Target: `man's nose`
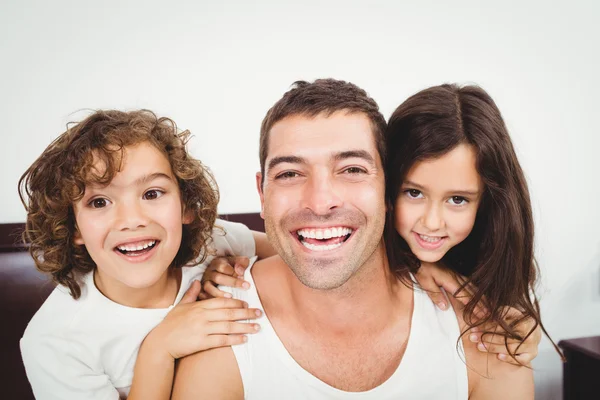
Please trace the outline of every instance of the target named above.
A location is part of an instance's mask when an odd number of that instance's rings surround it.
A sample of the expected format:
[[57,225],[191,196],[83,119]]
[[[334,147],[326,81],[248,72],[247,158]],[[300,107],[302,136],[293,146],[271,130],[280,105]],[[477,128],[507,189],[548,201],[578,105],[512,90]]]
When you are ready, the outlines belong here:
[[312,176],[307,183],[304,189],[303,198],[303,207],[310,209],[317,215],[327,215],[334,209],[342,205],[343,202],[339,194],[339,190],[336,186],[333,178],[328,174],[321,174],[323,175]]

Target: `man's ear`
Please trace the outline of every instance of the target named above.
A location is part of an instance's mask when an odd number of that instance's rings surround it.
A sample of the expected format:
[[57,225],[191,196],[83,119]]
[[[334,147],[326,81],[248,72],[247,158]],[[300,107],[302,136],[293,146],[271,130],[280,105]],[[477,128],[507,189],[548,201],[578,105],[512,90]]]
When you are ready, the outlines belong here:
[[263,180],[262,173],[257,171],[256,176],[256,180],[257,190],[260,198],[261,204],[261,208],[260,215],[264,220],[264,201],[263,184]]

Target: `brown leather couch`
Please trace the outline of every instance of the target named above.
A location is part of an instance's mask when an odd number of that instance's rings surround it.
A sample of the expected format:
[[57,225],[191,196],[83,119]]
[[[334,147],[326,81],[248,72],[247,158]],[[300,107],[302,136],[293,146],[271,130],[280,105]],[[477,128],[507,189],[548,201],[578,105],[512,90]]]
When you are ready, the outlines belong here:
[[[23,229],[23,224],[0,224],[0,353],[0,384],[3,393],[0,398],[5,399],[25,400],[34,398],[29,384],[27,380],[19,349],[19,341],[29,321],[53,289],[54,285],[45,275],[37,271],[29,254],[23,246],[18,243],[16,232]],[[248,214],[229,214],[220,217],[231,221],[242,222],[254,230],[264,231],[264,224],[258,213]]]

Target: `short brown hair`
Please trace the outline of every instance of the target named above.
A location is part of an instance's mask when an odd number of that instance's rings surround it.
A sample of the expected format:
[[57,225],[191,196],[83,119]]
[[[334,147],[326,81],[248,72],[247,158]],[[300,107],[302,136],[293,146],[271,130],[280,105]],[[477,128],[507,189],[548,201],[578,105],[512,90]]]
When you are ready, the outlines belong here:
[[377,103],[364,90],[353,84],[345,81],[328,78],[329,79],[318,79],[311,83],[304,81],[296,81],[290,90],[284,94],[282,98],[273,105],[263,120],[260,133],[259,155],[261,171],[264,181],[265,165],[267,156],[270,130],[278,122],[291,115],[301,115],[311,117],[324,113],[328,116],[338,111],[347,111],[351,113],[364,113],[371,121],[375,142],[382,164],[385,165],[386,151],[384,136],[386,125],[385,119],[379,110]]
[[[71,126],[47,147],[41,155],[25,172],[19,180],[19,194],[27,212],[27,221],[23,237],[39,271],[51,274],[53,281],[69,288],[73,298],[77,299],[81,294],[79,279],[81,274],[93,271],[95,264],[85,248],[74,244],[76,225],[72,204],[83,197],[86,184],[93,183],[104,185],[109,184],[121,167],[122,155],[125,147],[147,142],[153,145],[167,157],[178,183],[185,212],[193,214],[193,221],[183,226],[182,243],[172,263],[172,267],[180,267],[189,263],[197,264],[204,260],[217,213],[216,209],[219,197],[217,186],[210,172],[201,162],[190,157],[185,147],[190,136],[190,131],[179,131],[174,121],[164,117],[160,118],[148,110],[126,112],[114,110],[95,111],[83,121]],[[102,160],[107,169],[100,175],[92,168],[96,160]]]

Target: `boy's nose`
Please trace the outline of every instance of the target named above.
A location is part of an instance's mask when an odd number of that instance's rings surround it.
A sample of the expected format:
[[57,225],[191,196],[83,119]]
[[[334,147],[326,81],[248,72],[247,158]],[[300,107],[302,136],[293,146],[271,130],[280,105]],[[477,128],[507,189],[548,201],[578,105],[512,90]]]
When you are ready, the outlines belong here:
[[148,225],[148,217],[141,206],[138,204],[127,204],[119,207],[119,211],[118,226],[119,230],[135,230],[144,227]]

